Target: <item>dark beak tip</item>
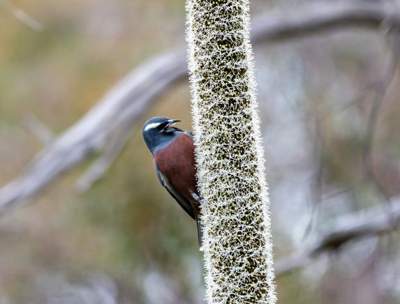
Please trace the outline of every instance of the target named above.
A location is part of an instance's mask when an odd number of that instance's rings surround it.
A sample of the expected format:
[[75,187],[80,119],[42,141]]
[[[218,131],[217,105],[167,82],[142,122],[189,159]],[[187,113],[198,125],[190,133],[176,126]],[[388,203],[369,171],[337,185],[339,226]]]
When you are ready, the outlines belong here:
[[173,119],[172,118],[169,122],[170,125],[181,122],[181,120]]

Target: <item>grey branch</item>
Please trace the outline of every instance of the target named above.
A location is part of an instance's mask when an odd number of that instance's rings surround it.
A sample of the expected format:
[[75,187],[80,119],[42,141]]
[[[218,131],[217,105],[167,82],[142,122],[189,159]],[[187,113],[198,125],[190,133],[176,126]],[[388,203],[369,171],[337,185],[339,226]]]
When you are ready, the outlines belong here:
[[259,17],[253,27],[255,31],[254,39],[258,40],[281,41],[296,38],[301,38],[312,35],[351,27],[368,28],[373,30],[380,29],[386,32],[393,28],[399,28],[400,24],[400,13],[395,6],[388,5],[389,3],[385,1],[376,1],[375,3],[363,1],[339,1],[334,3],[325,2],[310,4],[306,5],[302,8],[297,9],[292,12],[285,11],[285,14],[277,13],[268,14],[263,17]]
[[333,252],[338,250],[351,241],[358,240],[365,237],[377,236],[391,232],[398,228],[400,223],[400,197],[392,200],[391,204],[380,204],[380,206],[372,208],[367,211],[361,211],[355,214],[346,215],[335,222],[332,229],[326,232],[307,248],[303,251],[278,261],[276,264],[276,269],[277,275],[284,275],[303,267],[307,265],[313,259],[324,253]]
[[[37,194],[56,178],[85,160],[95,152],[104,148],[112,134],[118,134],[117,130],[131,127],[143,114],[156,99],[160,95],[174,83],[186,75],[186,65],[184,49],[166,53],[150,60],[134,70],[107,93],[99,103],[74,125],[68,129],[37,155],[30,165],[22,175],[0,189],[0,213],[10,208],[21,204],[31,197]],[[378,3],[373,4],[340,2],[308,5],[292,14],[282,13],[273,13],[256,19],[253,26],[252,38],[254,43],[265,41],[281,41],[286,39],[302,37],[330,30],[353,27],[378,29],[383,28],[400,27],[400,15],[397,11]],[[109,156],[107,160],[102,159],[91,168],[88,174],[80,180],[81,187],[86,189],[105,172],[126,142],[117,143],[117,152],[108,152]]]
[[125,126],[128,121],[132,123],[137,120],[156,98],[155,97],[166,89],[175,81],[185,74],[185,64],[184,55],[177,52],[173,52],[161,56],[142,65],[119,83],[92,109],[77,123],[56,139],[41,152],[36,157],[23,175],[0,189],[0,213],[26,201],[26,199],[37,193],[62,173],[78,164],[87,158],[94,152],[103,148],[109,135],[121,126]]

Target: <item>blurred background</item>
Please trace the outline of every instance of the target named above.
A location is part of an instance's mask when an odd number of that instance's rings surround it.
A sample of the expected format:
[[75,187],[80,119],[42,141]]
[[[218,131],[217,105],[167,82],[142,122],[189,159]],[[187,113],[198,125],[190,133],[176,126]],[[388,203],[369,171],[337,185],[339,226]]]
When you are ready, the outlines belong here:
[[[355,5],[355,12],[371,7],[371,23],[339,19],[337,26],[313,33],[301,32],[276,38],[258,39],[254,49],[259,101],[272,206],[275,259],[283,268],[288,267],[289,257],[305,252],[331,231],[350,228],[355,218],[366,224],[377,218],[383,219],[368,236],[359,238],[357,233],[323,245],[323,250],[292,269],[281,272],[277,280],[280,303],[359,303],[368,304],[400,303],[399,233],[395,231],[399,217],[393,210],[400,191],[400,96],[397,63],[399,51],[395,24],[400,25],[400,6],[398,1],[328,1],[252,0],[252,20],[280,16],[283,25],[288,20],[311,20],[322,12],[341,12],[342,3]],[[81,178],[103,153],[104,147],[92,151],[64,174],[50,179],[51,183],[28,200],[26,205],[9,209],[0,216],[0,304],[45,303],[149,303],[204,303],[202,254],[198,249],[195,225],[158,183],[150,156],[141,138],[141,126],[149,116],[159,115],[182,119],[181,128],[191,129],[189,86],[186,79],[172,82],[137,115],[130,119],[127,144],[99,181],[82,187]],[[185,0],[54,0],[2,0],[0,6],[0,184],[5,185],[23,175],[41,151],[45,151],[97,104],[113,86],[144,62],[150,62],[164,52],[185,49]],[[103,146],[113,145],[120,133],[113,131]],[[385,20],[383,7],[393,14],[392,19]],[[0,203],[8,193],[0,190]]]

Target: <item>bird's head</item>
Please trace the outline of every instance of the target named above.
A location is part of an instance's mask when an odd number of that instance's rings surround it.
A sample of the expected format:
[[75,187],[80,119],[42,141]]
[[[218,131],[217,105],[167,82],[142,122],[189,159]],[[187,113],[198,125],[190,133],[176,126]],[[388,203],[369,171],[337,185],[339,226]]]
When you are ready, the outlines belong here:
[[163,117],[153,117],[145,122],[142,133],[145,142],[150,151],[153,153],[159,148],[160,148],[167,144],[179,134],[177,133],[183,132],[182,130],[172,126],[180,120],[171,119]]

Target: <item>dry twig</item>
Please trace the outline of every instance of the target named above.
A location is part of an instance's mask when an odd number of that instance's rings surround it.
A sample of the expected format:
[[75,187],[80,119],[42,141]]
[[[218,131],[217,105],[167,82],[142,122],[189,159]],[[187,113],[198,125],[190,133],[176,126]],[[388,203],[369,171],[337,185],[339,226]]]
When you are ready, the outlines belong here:
[[307,248],[303,252],[298,252],[289,257],[279,260],[276,264],[276,271],[277,275],[284,275],[303,267],[310,263],[313,259],[325,253],[335,252],[351,241],[358,240],[365,237],[374,237],[391,232],[398,228],[400,221],[400,199],[399,197],[392,200],[390,204],[372,208],[367,211],[361,211],[357,213],[343,216],[337,220],[332,229],[326,232]]

